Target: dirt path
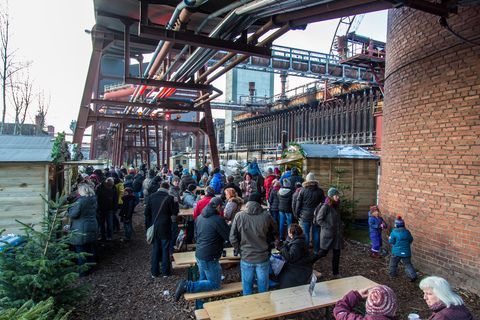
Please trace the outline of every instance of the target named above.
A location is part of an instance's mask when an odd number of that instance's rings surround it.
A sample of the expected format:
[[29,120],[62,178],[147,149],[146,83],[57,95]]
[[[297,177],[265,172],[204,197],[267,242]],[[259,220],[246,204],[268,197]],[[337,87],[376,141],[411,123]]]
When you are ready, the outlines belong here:
[[[132,241],[127,243],[119,241],[123,233],[117,233],[112,242],[100,242],[99,247],[99,255],[101,259],[94,273],[81,280],[90,284],[91,288],[90,296],[85,299],[78,307],[71,319],[83,320],[102,319],[193,319],[194,303],[182,300],[176,304],[173,300],[176,281],[186,278],[186,270],[174,270],[173,275],[168,278],[150,279],[150,247],[144,240],[143,213],[140,207],[134,219],[135,234]],[[390,286],[395,292],[399,301],[398,319],[406,319],[410,312],[420,313],[422,319],[426,319],[430,313],[422,298],[422,292],[418,287],[418,283],[410,283],[402,273],[397,279],[390,279],[387,274],[387,258],[373,260],[368,255],[368,249],[363,245],[350,242],[346,242],[341,258],[341,274],[345,276],[362,275],[377,282]],[[473,314],[480,315],[480,297],[467,292],[461,291],[460,293]],[[331,280],[331,257],[329,256],[316,263],[315,269],[321,271],[324,275],[324,280]],[[325,312],[314,311],[287,318],[306,319],[323,319]],[[238,266],[224,271],[227,282],[240,281]]]

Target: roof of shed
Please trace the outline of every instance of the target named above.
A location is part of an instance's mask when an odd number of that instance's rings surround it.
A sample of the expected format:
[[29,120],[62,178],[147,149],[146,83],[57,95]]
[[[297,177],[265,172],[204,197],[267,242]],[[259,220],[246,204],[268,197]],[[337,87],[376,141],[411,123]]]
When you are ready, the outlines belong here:
[[50,136],[27,136],[5,135],[0,135],[0,162],[52,162],[51,154],[53,145],[53,138]]
[[299,144],[304,153],[306,158],[345,158],[368,159],[373,159],[377,160],[381,158],[358,146],[348,145],[338,145],[332,144],[328,145],[322,144]]

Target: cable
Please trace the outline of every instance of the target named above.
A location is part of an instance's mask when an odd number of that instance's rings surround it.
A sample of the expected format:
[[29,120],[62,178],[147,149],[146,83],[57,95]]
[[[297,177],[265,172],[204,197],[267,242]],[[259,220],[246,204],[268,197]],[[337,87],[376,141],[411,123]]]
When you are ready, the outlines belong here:
[[441,17],[439,20],[439,24],[444,28],[446,29],[455,36],[461,40],[465,42],[476,46],[480,46],[480,43],[477,43],[470,40],[462,36],[453,30],[451,28],[446,18],[445,17]]

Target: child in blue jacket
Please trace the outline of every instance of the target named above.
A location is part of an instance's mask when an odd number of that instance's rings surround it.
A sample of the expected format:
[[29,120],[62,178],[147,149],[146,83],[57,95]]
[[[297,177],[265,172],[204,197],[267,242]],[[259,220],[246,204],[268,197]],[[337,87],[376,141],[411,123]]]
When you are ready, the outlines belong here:
[[414,282],[417,278],[417,274],[411,262],[411,243],[413,242],[413,238],[410,232],[405,227],[405,223],[403,219],[399,215],[395,221],[395,227],[392,231],[389,238],[389,243],[392,244],[392,254],[390,260],[389,273],[390,277],[397,277],[397,265],[401,259],[405,267],[405,271],[410,280],[410,281]]
[[369,233],[371,241],[371,251],[370,256],[373,258],[380,258],[380,252],[382,245],[382,238],[381,234],[383,229],[386,229],[387,226],[382,217],[379,208],[376,206],[371,206],[368,215]]

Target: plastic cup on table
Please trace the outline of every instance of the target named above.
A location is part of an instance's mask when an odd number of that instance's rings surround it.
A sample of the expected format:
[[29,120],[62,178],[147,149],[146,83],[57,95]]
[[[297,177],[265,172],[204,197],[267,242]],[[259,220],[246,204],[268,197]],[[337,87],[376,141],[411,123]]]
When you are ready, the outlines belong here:
[[419,315],[415,313],[412,313],[408,315],[408,320],[420,320],[420,316]]

